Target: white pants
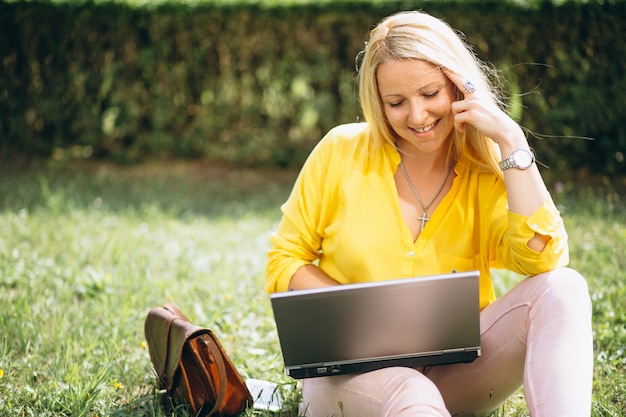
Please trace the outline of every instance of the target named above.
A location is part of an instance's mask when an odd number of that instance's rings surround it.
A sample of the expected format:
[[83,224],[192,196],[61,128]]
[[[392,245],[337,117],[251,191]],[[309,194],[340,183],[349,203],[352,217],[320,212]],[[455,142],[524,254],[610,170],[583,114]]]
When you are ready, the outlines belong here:
[[593,361],[591,318],[591,304],[586,283],[583,277],[574,270],[566,268],[525,279],[506,294],[481,311],[481,356],[472,363],[436,366],[417,369],[395,367],[359,374],[307,379],[303,381],[303,413],[309,417],[331,417],[477,416],[495,409],[523,384],[526,403],[532,417],[590,416]]

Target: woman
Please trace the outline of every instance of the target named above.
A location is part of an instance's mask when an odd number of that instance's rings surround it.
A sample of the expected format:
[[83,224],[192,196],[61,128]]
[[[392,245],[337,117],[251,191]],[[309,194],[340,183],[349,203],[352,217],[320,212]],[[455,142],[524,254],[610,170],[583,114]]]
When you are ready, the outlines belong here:
[[[276,233],[271,236],[266,290],[272,292],[477,269],[481,272],[480,294],[482,355],[475,362],[414,369],[395,367],[359,374],[303,380],[303,398],[307,416],[437,416],[478,415],[493,410],[522,385],[531,416],[590,416],[593,353],[590,302],[584,277],[566,267],[568,260],[567,235],[561,218],[546,188],[522,129],[502,110],[487,69],[448,25],[422,12],[404,12],[386,18],[370,32],[359,70],[360,100],[366,123],[339,126],[327,134],[308,158],[283,209],[283,217]],[[490,269],[506,269],[529,276],[496,301]]]

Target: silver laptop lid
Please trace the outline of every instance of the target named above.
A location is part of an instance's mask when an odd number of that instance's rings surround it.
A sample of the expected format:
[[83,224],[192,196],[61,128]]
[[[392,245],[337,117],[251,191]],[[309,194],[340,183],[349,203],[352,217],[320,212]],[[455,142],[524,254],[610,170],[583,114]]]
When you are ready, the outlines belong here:
[[447,350],[480,349],[479,324],[479,271],[468,272],[336,286],[328,288],[277,293],[271,295],[271,301],[284,360],[286,368],[328,365],[377,360],[388,358],[436,354]]

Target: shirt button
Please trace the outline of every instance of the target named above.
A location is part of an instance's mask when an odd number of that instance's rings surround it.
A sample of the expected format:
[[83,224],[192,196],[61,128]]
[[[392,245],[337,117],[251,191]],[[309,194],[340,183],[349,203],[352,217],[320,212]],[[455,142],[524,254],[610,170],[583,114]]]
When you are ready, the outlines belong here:
[[538,225],[536,224],[534,224],[530,227],[534,230],[537,230],[538,229]]
[[414,255],[414,251],[410,251],[409,253],[408,251],[408,256],[411,257],[415,256]]

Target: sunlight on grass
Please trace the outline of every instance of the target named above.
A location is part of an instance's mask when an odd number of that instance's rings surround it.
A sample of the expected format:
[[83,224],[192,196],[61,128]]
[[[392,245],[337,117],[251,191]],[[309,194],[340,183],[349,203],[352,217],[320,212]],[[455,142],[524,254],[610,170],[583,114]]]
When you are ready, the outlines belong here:
[[[289,408],[284,415],[297,416],[298,385],[285,376],[268,298],[263,289],[268,238],[279,218],[279,206],[286,197],[296,173],[226,170],[200,164],[168,164],[125,168],[87,165],[78,167],[42,166],[25,170],[7,168],[0,184],[0,283],[0,371],[0,415],[144,416],[187,415],[185,410],[168,411],[162,407],[143,334],[143,322],[149,308],[172,300],[196,323],[213,328],[243,376],[279,382]],[[594,416],[614,416],[626,414],[625,354],[626,339],[625,268],[626,213],[620,204],[588,203],[586,197],[564,196],[558,198],[570,231],[572,265],[588,277],[594,304],[594,325],[597,363],[594,391]],[[493,414],[497,416],[527,416],[521,390]],[[522,277],[498,272],[497,291],[501,293]],[[270,413],[248,411],[245,415],[265,415]]]

